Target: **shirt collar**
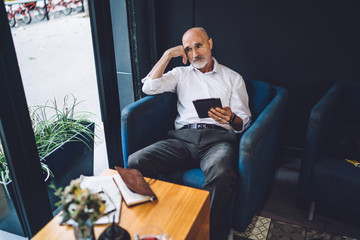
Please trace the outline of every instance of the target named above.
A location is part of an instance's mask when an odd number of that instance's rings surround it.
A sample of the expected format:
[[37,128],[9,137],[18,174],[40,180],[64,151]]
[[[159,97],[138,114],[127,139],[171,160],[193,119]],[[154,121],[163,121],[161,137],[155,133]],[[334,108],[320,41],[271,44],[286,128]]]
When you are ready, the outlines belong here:
[[[212,71],[210,72],[204,73],[207,74],[218,72],[219,68],[219,65],[217,61],[213,56],[212,58],[214,62],[214,67]],[[195,68],[190,64],[187,69],[188,71],[192,71],[193,70],[201,72],[199,71],[201,70],[199,70],[196,68]]]

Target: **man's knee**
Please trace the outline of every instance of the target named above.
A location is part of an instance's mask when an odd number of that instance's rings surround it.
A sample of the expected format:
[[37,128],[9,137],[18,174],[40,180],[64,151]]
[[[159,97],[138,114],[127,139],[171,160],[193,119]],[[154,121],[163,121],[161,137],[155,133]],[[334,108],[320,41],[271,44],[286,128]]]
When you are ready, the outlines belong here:
[[151,166],[151,159],[145,155],[143,150],[140,150],[132,154],[128,157],[128,168],[134,168],[139,170],[143,170],[143,169],[148,167],[150,163]]
[[129,158],[127,166],[127,168],[136,169],[137,169],[137,165],[138,167],[137,163],[136,163],[132,161],[130,161],[130,158]]
[[220,180],[224,180],[231,181],[235,179],[235,169],[234,167],[229,165],[220,164],[214,167],[214,173],[213,173],[215,178]]
[[127,167],[129,168],[133,168],[137,169],[139,165],[138,159],[140,158],[137,157],[137,153],[135,153],[131,154],[128,158],[128,163]]
[[130,168],[139,170],[142,174],[144,176],[153,178],[157,178],[158,175],[156,166],[155,166],[153,161],[145,155],[143,150],[139,150],[128,157],[128,163],[127,167]]
[[207,186],[215,186],[220,187],[225,189],[232,188],[234,185],[236,181],[236,170],[233,166],[221,164],[216,164],[206,171],[205,174],[206,181],[204,187]]

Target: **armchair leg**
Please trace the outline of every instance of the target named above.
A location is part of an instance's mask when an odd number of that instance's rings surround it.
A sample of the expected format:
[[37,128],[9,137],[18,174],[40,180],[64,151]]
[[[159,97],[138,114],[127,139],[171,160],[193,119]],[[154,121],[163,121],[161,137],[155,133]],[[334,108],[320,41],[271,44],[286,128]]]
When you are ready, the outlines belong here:
[[310,209],[309,210],[308,219],[309,221],[313,221],[314,213],[316,204],[315,201],[311,201]]
[[233,237],[234,231],[231,227],[230,232],[228,236],[228,239],[226,240],[233,240]]

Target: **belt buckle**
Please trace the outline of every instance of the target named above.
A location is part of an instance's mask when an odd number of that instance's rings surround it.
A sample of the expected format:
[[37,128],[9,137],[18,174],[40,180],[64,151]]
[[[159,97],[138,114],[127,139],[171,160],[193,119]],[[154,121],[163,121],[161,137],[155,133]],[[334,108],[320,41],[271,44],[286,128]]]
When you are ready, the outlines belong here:
[[195,124],[191,124],[187,126],[189,126],[189,129],[197,129],[197,125]]
[[197,125],[196,123],[196,129],[205,129],[206,128],[206,124],[202,123],[198,123]]

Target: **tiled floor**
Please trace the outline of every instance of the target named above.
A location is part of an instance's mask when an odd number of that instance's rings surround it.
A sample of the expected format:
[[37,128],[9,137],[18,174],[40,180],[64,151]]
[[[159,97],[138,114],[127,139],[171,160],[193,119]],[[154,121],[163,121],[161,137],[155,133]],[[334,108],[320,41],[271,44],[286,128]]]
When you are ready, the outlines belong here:
[[25,240],[29,238],[22,237],[14,234],[13,234],[0,230],[0,239],[9,240]]
[[234,232],[233,240],[280,240],[284,239],[289,240],[357,240],[351,237],[337,234],[332,234],[322,231],[309,228],[294,224],[284,222],[264,217],[259,216],[255,216],[253,220],[246,230],[242,233]]
[[[239,237],[252,239],[257,240],[265,240],[268,234],[269,229],[271,220],[272,219],[260,216],[255,216],[252,221],[249,225],[247,229],[242,233],[239,233],[235,232],[234,235]],[[239,239],[235,237],[234,237],[234,239]]]

